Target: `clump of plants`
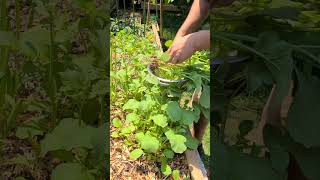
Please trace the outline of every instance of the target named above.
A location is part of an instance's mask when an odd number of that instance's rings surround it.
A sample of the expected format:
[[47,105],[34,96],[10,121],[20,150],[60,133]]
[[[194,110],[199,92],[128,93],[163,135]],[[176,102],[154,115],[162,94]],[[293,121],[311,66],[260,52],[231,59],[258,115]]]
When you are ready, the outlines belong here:
[[[10,6],[7,0],[1,2],[0,39],[0,124],[0,136],[2,144],[0,148],[0,170],[7,170],[13,166],[17,169],[24,167],[25,172],[0,173],[0,179],[26,178],[37,179],[105,179],[106,175],[106,138],[107,100],[108,96],[107,59],[108,26],[110,22],[106,3],[98,3],[92,0],[82,1],[41,0],[23,1],[11,1]],[[18,154],[12,154],[13,151],[8,150],[13,144],[8,142],[23,144]],[[8,18],[13,11],[15,15],[14,21]],[[45,166],[43,162],[48,162]]]
[[[204,56],[204,52],[195,55],[189,61],[190,65],[182,65],[178,66],[165,64],[161,59],[165,55],[159,52],[156,46],[147,39],[133,34],[131,28],[125,28],[122,30],[112,34],[111,43],[112,44],[111,51],[116,54],[112,62],[111,81],[111,100],[112,106],[111,111],[118,108],[122,110],[116,114],[116,118],[112,119],[113,126],[117,128],[111,135],[114,138],[122,138],[131,151],[130,158],[134,160],[141,158],[150,160],[160,164],[163,175],[168,176],[172,175],[175,179],[179,179],[179,169],[172,170],[167,161],[173,160],[176,154],[184,153],[188,148],[196,149],[200,143],[188,133],[188,129],[191,125],[199,120],[201,112],[210,120],[209,109],[209,70],[208,56]],[[173,79],[182,77],[187,80],[184,84],[174,84],[164,87],[160,85],[158,79],[147,72],[147,65],[152,62],[152,57],[156,58],[158,63],[158,67],[153,67],[158,70],[157,74],[162,77]],[[200,101],[194,101],[193,94],[200,91],[201,92]],[[197,67],[202,66],[206,68]]]

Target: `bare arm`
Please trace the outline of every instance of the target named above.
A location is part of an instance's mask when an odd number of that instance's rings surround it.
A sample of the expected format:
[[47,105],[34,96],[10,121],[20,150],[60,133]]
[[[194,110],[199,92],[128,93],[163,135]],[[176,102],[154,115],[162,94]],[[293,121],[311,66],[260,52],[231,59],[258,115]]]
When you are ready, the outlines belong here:
[[176,49],[176,50],[173,55],[169,62],[172,63],[181,63],[185,60],[191,57],[193,53],[197,52],[195,51],[200,51],[205,49],[209,49],[210,47],[210,31],[208,30],[203,30],[197,32],[191,33],[182,37],[180,40],[181,43],[177,44]]
[[206,0],[194,0],[190,10],[186,19],[180,28],[176,35],[176,37],[181,37],[191,33],[195,31],[208,16],[209,14],[210,9],[210,5],[208,1]]

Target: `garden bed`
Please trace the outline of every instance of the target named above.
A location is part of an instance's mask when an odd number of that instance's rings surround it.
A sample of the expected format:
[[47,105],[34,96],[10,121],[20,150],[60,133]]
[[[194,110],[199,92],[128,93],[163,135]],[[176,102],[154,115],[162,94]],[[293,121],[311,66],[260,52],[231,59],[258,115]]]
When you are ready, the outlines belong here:
[[[191,152],[198,155],[193,157],[200,157],[197,150],[198,144],[197,140],[190,135],[185,134],[189,125],[198,120],[201,111],[205,111],[208,106],[203,99],[200,104],[193,102],[195,110],[189,109],[185,109],[178,103],[183,103],[180,98],[185,94],[185,106],[190,99],[196,86],[189,76],[196,77],[203,81],[200,85],[204,87],[203,94],[208,95],[208,79],[209,71],[202,72],[192,63],[200,61],[198,59],[204,58],[208,67],[208,57],[206,53],[199,53],[186,64],[184,66],[192,68],[185,72],[181,72],[188,81],[188,82],[182,85],[185,92],[181,92],[179,85],[171,85],[167,87],[160,86],[158,81],[147,72],[147,65],[154,60],[159,61],[165,60],[166,55],[162,51],[158,49],[153,33],[146,33],[146,36],[137,36],[133,34],[134,30],[128,27],[112,33],[111,43],[114,47],[111,47],[112,57],[116,57],[112,59],[111,84],[111,124],[111,158],[111,178],[116,179],[122,178],[125,179],[131,178],[146,179],[187,179],[191,177],[188,167],[188,157],[183,156],[185,152]],[[189,120],[184,120],[177,116],[180,112],[182,117],[184,113],[189,113]],[[163,63],[159,63],[164,67],[169,69]],[[201,161],[199,158],[193,160]],[[195,150],[189,151],[190,148]],[[189,90],[184,88],[189,87]]]

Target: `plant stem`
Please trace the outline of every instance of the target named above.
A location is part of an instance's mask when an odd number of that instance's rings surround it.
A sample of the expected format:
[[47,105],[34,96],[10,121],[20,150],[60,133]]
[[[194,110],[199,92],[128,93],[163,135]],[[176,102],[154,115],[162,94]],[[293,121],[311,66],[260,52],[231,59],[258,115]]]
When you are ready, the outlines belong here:
[[20,23],[21,25],[20,21],[21,23],[20,10],[20,0],[15,0],[15,12],[16,28],[16,36],[18,40],[20,37],[20,32],[21,30]]
[[35,6],[34,2],[31,2],[31,7],[28,21],[27,28],[30,28],[32,26],[34,17],[34,10]]
[[52,127],[55,127],[56,123],[57,106],[56,105],[56,95],[55,97],[56,86],[53,71],[54,71],[53,67],[54,63],[54,56],[55,52],[54,45],[54,22],[53,13],[54,12],[50,11],[50,49],[49,60],[50,58],[49,76],[49,88],[50,96],[52,115],[51,113],[52,119]]

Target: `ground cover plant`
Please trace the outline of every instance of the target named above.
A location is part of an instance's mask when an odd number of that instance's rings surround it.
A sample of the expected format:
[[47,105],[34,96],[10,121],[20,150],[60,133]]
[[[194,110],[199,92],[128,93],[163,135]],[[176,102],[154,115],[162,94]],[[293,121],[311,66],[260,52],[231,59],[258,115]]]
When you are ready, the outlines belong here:
[[[111,135],[112,139],[123,142],[130,152],[128,156],[132,161],[141,162],[144,160],[155,163],[159,170],[153,169],[153,171],[158,171],[158,178],[170,178],[177,179],[190,177],[181,168],[186,167],[186,164],[171,165],[178,161],[179,154],[184,153],[188,148],[195,149],[199,146],[199,142],[189,134],[187,130],[193,123],[198,121],[202,112],[208,120],[210,119],[209,110],[209,61],[207,52],[199,52],[193,56],[186,64],[178,66],[169,65],[164,62],[169,59],[166,54],[161,52],[157,47],[152,34],[139,36],[135,34],[133,29],[129,27],[125,27],[122,29],[118,29],[111,32],[111,52],[112,56],[111,69],[111,82],[110,86],[111,98],[111,120],[113,125],[111,129]],[[147,64],[157,62],[157,66],[162,68],[167,73],[161,74],[170,79],[176,77],[172,71],[179,68],[179,77],[188,80],[182,84],[173,84],[169,86],[161,86],[157,78],[151,75],[147,70]],[[193,97],[200,91],[202,92],[199,101],[194,101]],[[144,176],[147,176],[147,171]]]
[[109,16],[106,1],[79,0],[74,1],[62,0],[1,0],[0,41],[0,154],[0,179],[85,179],[104,179],[107,175],[106,170],[107,158],[106,149],[108,108],[106,103],[108,98],[108,51],[107,47],[109,27]]
[[[215,53],[217,57],[224,57],[231,51],[235,49],[242,53],[251,56],[250,60],[246,62],[243,70],[232,77],[225,78],[231,65],[225,64],[216,69],[214,77],[213,102],[212,110],[214,115],[213,124],[215,128],[213,155],[215,157],[213,165],[215,170],[214,179],[221,179],[296,179],[306,179],[315,180],[320,178],[320,173],[316,170],[319,162],[319,148],[318,133],[319,123],[317,119],[320,99],[318,95],[320,81],[319,76],[319,48],[320,42],[319,35],[319,1],[261,0],[257,1],[237,1],[227,8],[216,9],[211,21],[212,36]],[[264,146],[259,146],[244,137],[255,127],[254,122],[243,119],[237,119],[242,122],[237,127],[238,137],[233,144],[225,142],[227,137],[226,132],[227,115],[236,89],[232,89],[229,82],[238,78],[238,84],[242,85],[247,91],[245,92],[258,97],[259,93],[271,89],[272,84],[276,82],[276,106],[281,105],[282,101],[287,94],[289,89],[290,81],[293,80],[295,85],[293,92],[294,98],[293,103],[289,110],[287,118],[281,121],[285,123],[276,126],[267,125],[263,131]]]

